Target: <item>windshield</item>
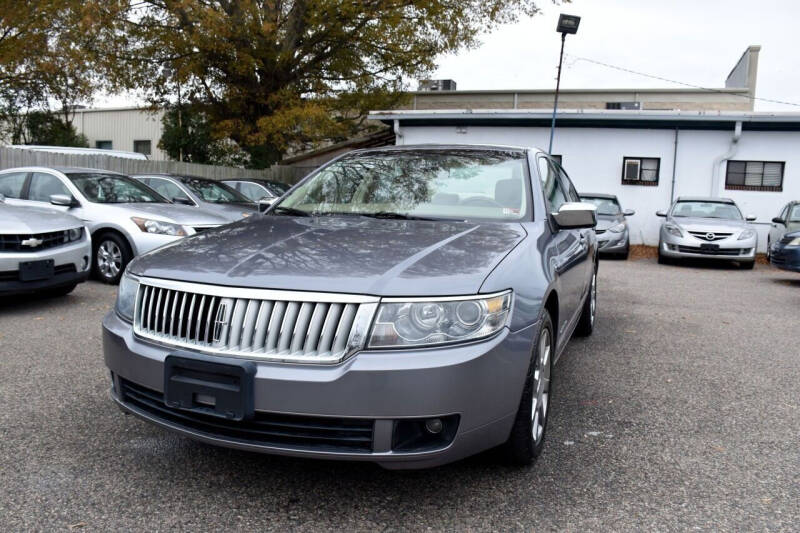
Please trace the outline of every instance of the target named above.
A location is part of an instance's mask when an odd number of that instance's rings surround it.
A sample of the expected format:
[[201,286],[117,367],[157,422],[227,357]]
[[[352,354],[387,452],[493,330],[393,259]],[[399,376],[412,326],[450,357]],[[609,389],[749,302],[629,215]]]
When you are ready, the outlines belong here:
[[735,220],[740,220],[743,218],[738,208],[734,204],[709,201],[684,201],[676,203],[672,211],[672,217],[679,217],[714,218],[720,219]]
[[597,208],[596,214],[601,215],[616,215],[620,214],[621,210],[620,206],[616,199],[599,197],[581,196],[581,200],[584,202],[590,203],[596,206]]
[[156,192],[140,182],[126,176],[111,174],[89,173],[71,173],[66,175],[86,198],[89,202],[106,204],[119,203],[168,203],[168,201]]
[[347,156],[330,165],[303,183],[281,201],[274,213],[327,215],[338,214],[350,214],[407,218],[444,218],[455,219],[478,218],[502,220],[520,220],[529,216],[529,205],[525,153],[512,151],[452,149],[448,150],[416,150],[375,152]]
[[290,186],[286,184],[273,181],[265,180],[261,182],[276,195],[278,196],[282,195],[287,192],[290,188]]
[[790,212],[789,218],[789,222],[800,222],[800,204],[798,204],[794,206]]
[[252,203],[250,200],[231,187],[225,184],[211,180],[198,178],[187,177],[183,177],[179,180],[184,184],[202,200],[206,202],[215,203]]

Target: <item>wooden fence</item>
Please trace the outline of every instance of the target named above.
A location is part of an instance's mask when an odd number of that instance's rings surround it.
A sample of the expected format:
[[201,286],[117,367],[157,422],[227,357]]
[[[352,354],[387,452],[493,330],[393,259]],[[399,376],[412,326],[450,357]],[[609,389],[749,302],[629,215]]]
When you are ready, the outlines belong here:
[[106,155],[84,154],[64,154],[5,147],[0,147],[0,169],[27,166],[58,167],[77,167],[109,170],[129,175],[153,173],[170,173],[203,177],[218,180],[252,178],[268,179],[290,184],[294,184],[312,169],[303,167],[281,166],[277,165],[267,169],[260,170],[170,161],[137,160]]

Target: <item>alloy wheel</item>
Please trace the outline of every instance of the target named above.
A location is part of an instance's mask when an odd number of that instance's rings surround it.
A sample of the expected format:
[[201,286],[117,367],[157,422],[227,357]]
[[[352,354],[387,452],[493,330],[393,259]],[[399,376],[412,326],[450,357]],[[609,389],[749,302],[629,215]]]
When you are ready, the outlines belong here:
[[595,270],[592,277],[590,292],[590,321],[593,326],[595,319],[596,306],[597,288],[596,279],[597,275]]
[[549,329],[543,329],[540,337],[537,355],[536,366],[534,372],[534,391],[532,403],[532,433],[534,445],[538,445],[544,436],[549,404],[550,377],[551,335]]
[[122,267],[122,252],[118,245],[112,241],[106,240],[98,246],[96,259],[99,272],[105,279],[114,279],[119,273]]

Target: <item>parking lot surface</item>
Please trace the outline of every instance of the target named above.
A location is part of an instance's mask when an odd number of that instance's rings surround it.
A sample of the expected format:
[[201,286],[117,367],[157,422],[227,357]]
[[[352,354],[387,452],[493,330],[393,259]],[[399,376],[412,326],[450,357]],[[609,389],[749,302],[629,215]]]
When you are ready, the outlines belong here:
[[369,464],[301,460],[222,449],[179,437],[119,412],[108,397],[109,382],[102,358],[100,320],[113,304],[115,288],[89,282],[65,298],[0,300],[0,513],[3,530],[48,529],[351,530],[588,530],[734,530],[795,530],[800,522],[800,345],[800,277],[759,264],[753,272],[709,265],[661,266],[650,260],[601,262],[598,322],[593,337],[573,340],[555,370],[555,393],[545,452],[533,468],[504,467],[491,452],[448,466],[426,471],[390,472]]

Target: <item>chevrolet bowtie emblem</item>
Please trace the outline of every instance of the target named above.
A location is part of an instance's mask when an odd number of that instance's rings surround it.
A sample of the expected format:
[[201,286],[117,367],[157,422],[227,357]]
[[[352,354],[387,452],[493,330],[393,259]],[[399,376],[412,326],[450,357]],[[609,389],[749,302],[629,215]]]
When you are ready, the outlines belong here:
[[21,245],[33,248],[40,246],[43,242],[43,240],[33,237],[21,241]]

